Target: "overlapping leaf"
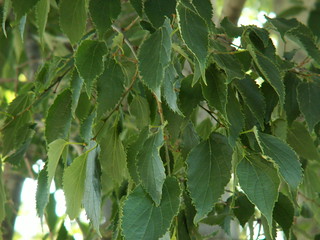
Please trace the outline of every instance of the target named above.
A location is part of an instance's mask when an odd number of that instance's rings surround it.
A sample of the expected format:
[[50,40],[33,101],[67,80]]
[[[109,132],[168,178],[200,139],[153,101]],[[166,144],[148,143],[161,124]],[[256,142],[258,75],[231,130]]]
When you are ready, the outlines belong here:
[[12,1],[12,5],[15,12],[17,16],[17,19],[19,19],[28,12],[36,5],[39,0],[10,0]]
[[165,16],[169,17],[167,18],[172,18],[173,14],[175,14],[176,0],[146,0],[144,4],[144,9],[146,14],[151,22],[153,26],[157,28],[162,26],[165,20]]

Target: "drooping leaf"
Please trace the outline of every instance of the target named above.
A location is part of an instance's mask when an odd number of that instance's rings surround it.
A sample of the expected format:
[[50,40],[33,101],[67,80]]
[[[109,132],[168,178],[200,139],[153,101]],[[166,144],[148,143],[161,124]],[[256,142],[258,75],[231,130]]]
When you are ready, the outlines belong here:
[[228,37],[233,38],[235,38],[241,36],[243,31],[243,27],[238,27],[229,21],[228,17],[224,17],[220,24],[221,26],[224,30],[228,36]]
[[93,40],[84,40],[80,45],[77,50],[75,57],[75,64],[79,73],[79,75],[83,78],[86,85],[87,91],[90,96],[92,84],[94,80],[101,75],[104,69],[103,56],[107,53],[107,49],[105,43]]
[[[156,95],[159,100],[161,100],[161,87],[165,74],[165,69],[169,64],[171,56],[171,37],[170,35],[172,31],[170,24],[169,19],[166,19],[162,27],[148,37],[142,44],[138,55],[139,63],[139,69],[142,80],[147,87]],[[152,58],[149,57],[152,52]]]
[[2,172],[2,165],[0,161],[0,224],[5,218],[6,213],[5,209],[6,197],[4,186]]
[[48,188],[50,188],[51,183],[55,175],[56,169],[60,158],[66,145],[69,143],[64,140],[65,139],[56,139],[48,145],[48,161],[47,159],[48,165],[47,169],[48,175],[48,179],[47,184],[48,182]]
[[[99,228],[100,224],[101,210],[101,187],[99,174],[97,170],[97,163],[96,161],[97,151],[98,150],[94,149],[88,153],[87,160],[85,179],[84,187],[83,204],[86,214],[90,220],[95,230],[100,234]],[[88,149],[94,147],[95,142],[91,142]]]
[[300,80],[296,75],[292,73],[287,73],[284,79],[285,88],[286,92],[284,108],[286,112],[287,118],[288,123],[291,124],[299,115],[300,114],[299,107],[297,99],[297,87],[300,82]]
[[300,84],[299,83],[297,90],[297,97],[299,105],[300,110],[304,116],[308,126],[310,132],[312,132],[314,128],[314,127],[320,120],[320,109],[318,105],[320,101],[320,87],[318,84],[310,82],[305,82]]
[[267,134],[259,132],[255,127],[254,129],[255,136],[262,151],[264,155],[270,158],[279,170],[281,175],[287,183],[292,191],[296,191],[297,188],[302,181],[303,175],[301,165],[299,160],[295,152],[284,142],[278,138],[274,136]]
[[108,181],[108,178],[111,178],[114,184],[118,186],[121,184],[125,177],[127,172],[126,167],[126,154],[117,130],[117,126],[114,126],[109,129],[108,133],[103,138],[100,143],[101,147],[100,157],[100,161],[102,172],[102,181]]
[[121,11],[121,2],[118,0],[110,0],[106,1],[102,0],[91,0],[89,4],[89,9],[93,22],[101,36],[110,28],[113,21],[117,18]]
[[7,37],[6,28],[6,22],[7,18],[10,13],[11,8],[12,4],[11,0],[4,0],[3,6],[2,21],[2,29],[5,36],[6,37]]
[[50,8],[50,1],[48,0],[38,0],[38,2],[36,5],[36,12],[35,10],[36,16],[36,22],[38,29],[40,40],[40,42],[43,49],[44,41],[44,35],[45,29],[47,22],[48,15]]
[[20,20],[20,18],[30,11],[37,3],[40,0],[11,0],[12,2],[12,6],[17,17],[17,20]]
[[81,38],[85,30],[87,18],[86,4],[86,0],[61,0],[59,6],[60,20],[59,18],[60,24],[60,26],[62,30],[67,36],[72,44],[78,42]]
[[242,194],[238,196],[235,201],[235,205],[233,209],[233,211],[235,215],[239,221],[242,227],[244,227],[246,223],[247,223],[254,213],[254,206],[248,199],[246,195]]
[[306,159],[315,160],[316,160],[320,159],[319,153],[315,145],[313,140],[308,131],[302,123],[295,121],[288,130],[287,139],[288,144],[295,150],[297,154]]
[[158,239],[164,235],[170,227],[173,216],[177,216],[180,202],[180,188],[177,180],[172,177],[168,177],[164,183],[162,191],[163,195],[159,206],[155,206],[152,200],[148,196],[141,186],[138,186],[134,191],[130,193],[123,206],[123,213],[121,221],[122,229],[125,239],[130,240],[143,240]]
[[181,152],[183,157],[186,158],[191,150],[196,146],[199,144],[200,140],[198,135],[196,131],[195,130],[193,123],[190,121],[181,129]]
[[157,206],[160,204],[162,193],[162,188],[166,177],[163,163],[159,153],[159,151],[164,142],[163,135],[163,130],[164,129],[160,128],[157,133],[150,136],[145,142],[142,149],[141,148],[137,156],[137,167],[139,178],[140,176],[141,183],[146,192],[148,193]]
[[126,78],[126,76],[121,66],[113,60],[111,59],[105,62],[104,71],[100,77],[99,76],[97,82],[98,100],[97,98],[98,104],[97,113],[98,117],[100,117],[109,110],[111,110],[119,101],[124,91],[124,85]]
[[200,137],[205,140],[209,138],[210,135],[213,130],[213,125],[212,121],[208,118],[207,118],[201,122],[201,123],[197,125],[196,130]]
[[85,152],[73,160],[71,165],[65,169],[63,176],[63,189],[65,194],[67,210],[66,211],[71,220],[79,216],[80,211],[85,188],[86,169],[88,152]]
[[36,200],[36,208],[38,216],[41,218],[44,216],[44,212],[45,208],[49,201],[49,190],[50,186],[48,184],[48,176],[46,167],[40,171],[37,181]]
[[204,19],[191,9],[185,5],[180,1],[177,6],[177,14],[179,22],[179,28],[182,38],[191,52],[194,54],[199,64],[201,75],[205,83],[206,81],[205,71],[206,65],[206,60],[208,52],[208,37],[209,33],[207,25]]
[[71,125],[72,115],[71,109],[72,103],[72,95],[71,90],[67,89],[57,96],[54,102],[48,110],[48,114],[46,118],[45,136],[48,144],[55,140],[60,138],[65,139],[67,138],[69,130]]
[[141,129],[148,125],[150,122],[150,110],[148,102],[146,99],[138,95],[136,95],[133,99],[130,105],[130,112],[136,119],[136,124],[139,129]]
[[271,115],[277,105],[279,101],[278,95],[277,94],[273,87],[267,82],[263,82],[261,87],[261,91],[264,97],[266,106],[265,122],[270,122],[271,118]]
[[146,0],[144,4],[144,10],[149,19],[154,27],[158,28],[162,26],[165,20],[165,17],[171,18],[171,20],[174,13],[175,15],[176,0]]
[[278,197],[278,201],[275,204],[273,212],[273,217],[276,222],[280,225],[285,234],[288,240],[289,238],[290,240],[290,229],[293,223],[294,219],[294,208],[292,203],[287,196],[286,196],[280,192]]
[[280,181],[276,170],[273,166],[260,156],[258,155],[251,155],[245,157],[238,165],[236,170],[238,179],[241,187],[246,195],[251,202],[257,206],[257,207],[266,218],[268,222],[269,227],[272,228],[272,215],[274,206],[276,201],[278,197],[278,189]]
[[72,113],[74,118],[75,116],[75,112],[78,105],[78,104],[80,97],[83,84],[83,79],[81,78],[76,70],[74,70],[72,74],[70,84],[70,88],[72,92]]
[[236,86],[240,93],[242,98],[247,106],[258,121],[261,127],[265,126],[264,125],[264,119],[266,106],[264,98],[257,84],[248,76],[240,80],[236,81],[235,82]]
[[231,174],[232,148],[229,145],[226,137],[216,133],[212,133],[208,140],[202,142],[194,148],[192,149],[187,158],[187,163],[188,167],[187,174],[188,182],[187,182],[190,195],[195,206],[197,213],[194,219],[194,223],[198,223],[202,219],[211,211],[213,206],[224,192],[224,188],[230,180]]
[[276,29],[280,34],[283,39],[284,39],[285,34],[290,30],[297,27],[299,24],[299,22],[295,19],[276,18],[270,18],[266,16],[266,18],[268,22],[268,24],[272,24],[270,26]]
[[221,113],[224,115],[226,114],[227,96],[227,89],[226,78],[224,74],[215,67],[217,66],[211,65],[206,71],[206,73],[207,85],[202,84],[202,89],[203,95],[208,102],[210,106],[214,107],[215,108]]
[[84,119],[80,127],[80,134],[85,143],[89,143],[91,138],[94,136],[92,136],[93,124],[96,117],[96,111],[93,111],[88,117]]
[[91,101],[89,98],[87,93],[86,92],[82,92],[80,95],[78,102],[78,105],[75,111],[75,115],[80,121],[84,121],[89,115],[91,111],[93,106],[92,105]]

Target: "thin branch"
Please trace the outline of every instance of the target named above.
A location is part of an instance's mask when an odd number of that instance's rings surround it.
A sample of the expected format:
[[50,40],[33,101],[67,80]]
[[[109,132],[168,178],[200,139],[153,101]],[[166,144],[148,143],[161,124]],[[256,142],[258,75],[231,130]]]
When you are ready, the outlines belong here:
[[131,29],[131,28],[140,18],[138,15],[125,29],[124,27],[124,31],[127,31]]
[[124,37],[124,41],[126,44],[130,49],[135,58],[138,59],[137,55],[133,46],[126,36],[124,35],[123,31],[114,25],[112,25],[112,27],[116,32],[121,33]]
[[220,122],[213,114],[213,112],[208,109],[204,107],[200,104],[198,104],[199,106],[200,107],[208,113],[220,126],[225,127],[225,125]]

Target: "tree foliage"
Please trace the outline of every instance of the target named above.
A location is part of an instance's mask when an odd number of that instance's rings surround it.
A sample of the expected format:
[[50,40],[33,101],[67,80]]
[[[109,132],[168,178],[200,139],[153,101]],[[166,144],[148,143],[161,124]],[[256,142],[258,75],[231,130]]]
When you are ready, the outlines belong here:
[[[310,28],[295,19],[269,18],[263,28],[251,25],[236,27],[226,17],[217,27],[212,21],[213,6],[209,0],[134,0],[128,1],[104,0],[5,0],[2,9],[2,32],[0,38],[0,61],[1,83],[0,90],[1,166],[10,165],[23,176],[30,177],[31,166],[40,158],[46,163],[41,172],[33,172],[38,180],[36,204],[39,217],[47,220],[52,236],[67,240],[68,234],[63,224],[59,228],[50,209],[52,202],[49,189],[53,180],[58,189],[63,189],[66,198],[67,214],[71,219],[77,219],[83,208],[91,224],[80,223],[85,239],[95,239],[112,235],[112,239],[202,239],[198,229],[201,224],[218,225],[230,235],[230,222],[237,221],[244,227],[248,226],[252,234],[254,222],[262,223],[266,237],[272,239],[277,229],[281,229],[288,239],[309,229],[301,229],[295,222],[309,218],[320,225],[319,173],[320,115],[319,105],[320,87],[320,50],[318,46],[319,28],[310,21]],[[10,210],[10,196],[6,193],[3,174],[5,167],[0,167],[0,221],[5,220]],[[271,37],[276,34],[283,44],[295,44],[296,51],[279,52]],[[31,51],[41,53],[42,59],[35,74],[29,69],[40,60],[30,58]],[[112,203],[110,220],[102,210],[108,201]],[[293,54],[297,51],[307,57],[303,61]],[[240,47],[232,43],[233,38],[241,39]],[[28,42],[33,42],[37,47],[31,48]],[[310,217],[304,209],[315,213]]]

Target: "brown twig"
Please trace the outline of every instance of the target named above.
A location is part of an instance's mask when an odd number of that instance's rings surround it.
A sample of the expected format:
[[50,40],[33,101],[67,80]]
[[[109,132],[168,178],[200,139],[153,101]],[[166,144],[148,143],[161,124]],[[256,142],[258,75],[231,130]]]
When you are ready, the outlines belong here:
[[213,112],[208,109],[204,107],[200,104],[198,104],[200,108],[201,108],[207,112],[220,126],[225,127],[225,125],[220,122],[213,114]]

